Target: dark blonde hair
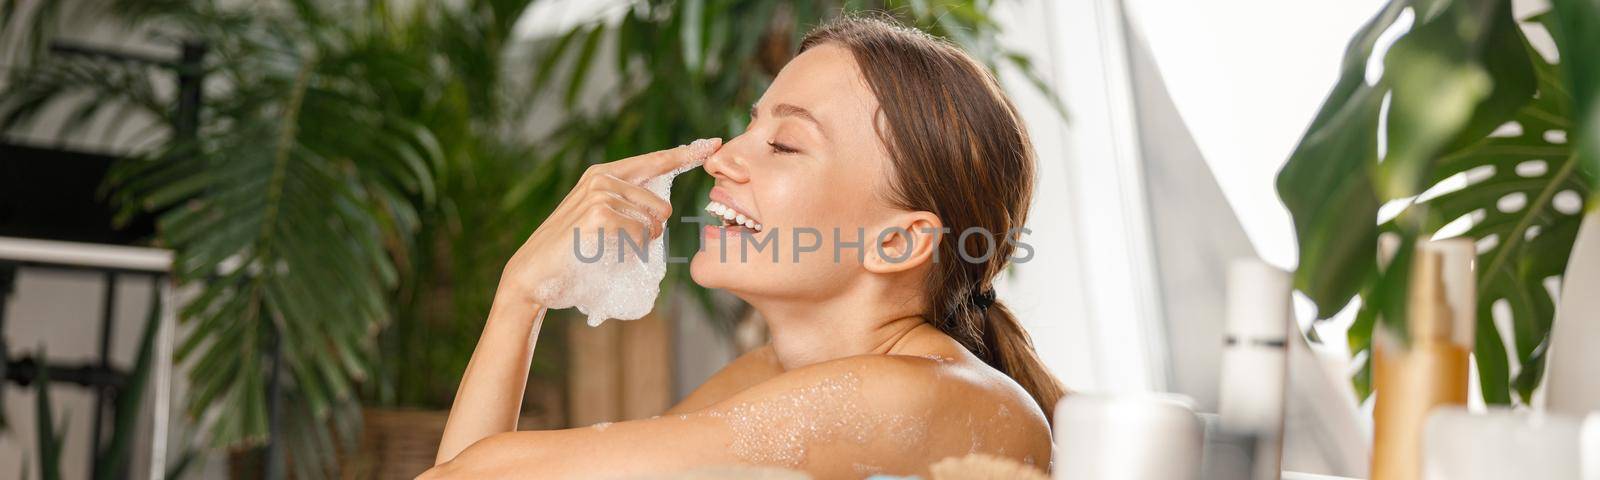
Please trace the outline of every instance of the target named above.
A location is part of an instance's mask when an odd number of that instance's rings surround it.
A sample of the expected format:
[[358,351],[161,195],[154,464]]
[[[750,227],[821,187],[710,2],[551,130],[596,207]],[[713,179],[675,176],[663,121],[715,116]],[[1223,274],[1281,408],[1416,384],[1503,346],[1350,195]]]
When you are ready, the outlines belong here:
[[[988,69],[951,43],[883,18],[848,16],[813,29],[802,42],[800,52],[822,45],[836,45],[849,50],[880,104],[876,123],[893,165],[888,199],[900,208],[936,214],[956,236],[974,226],[996,235],[1008,235],[1024,226],[1031,199],[1035,159],[1028,133],[1017,111]],[[927,280],[927,321],[956,340],[988,364],[1011,377],[1029,392],[1048,417],[1066,390],[1041,362],[1027,333],[1006,306],[992,300],[992,280],[1004,269],[1016,245],[1001,238],[969,235],[964,250],[958,251],[958,241],[940,241],[938,258]],[[994,248],[986,261],[965,261],[960,252],[989,252],[991,240]]]

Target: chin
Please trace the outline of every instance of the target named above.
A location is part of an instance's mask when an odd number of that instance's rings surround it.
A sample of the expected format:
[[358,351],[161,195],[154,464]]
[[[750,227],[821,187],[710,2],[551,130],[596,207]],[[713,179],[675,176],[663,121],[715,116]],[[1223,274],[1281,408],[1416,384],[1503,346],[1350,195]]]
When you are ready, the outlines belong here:
[[704,258],[708,252],[700,251],[691,258],[689,266],[691,279],[697,284],[706,288],[724,288],[724,283],[719,281],[722,273],[715,270],[723,269],[723,265],[710,265],[716,260]]
[[738,265],[735,258],[730,257],[727,262],[720,261],[717,250],[709,249],[697,252],[691,259],[689,267],[692,280],[697,284],[706,288],[734,290],[736,286],[743,285],[748,279],[741,278],[749,273],[740,270],[748,265]]
[[705,288],[722,289],[734,294],[761,292],[772,293],[781,292],[795,288],[791,281],[772,282],[774,278],[796,279],[796,273],[782,267],[766,263],[740,262],[736,253],[730,252],[726,261],[722,260],[714,247],[696,253],[689,263],[690,275],[695,283]]

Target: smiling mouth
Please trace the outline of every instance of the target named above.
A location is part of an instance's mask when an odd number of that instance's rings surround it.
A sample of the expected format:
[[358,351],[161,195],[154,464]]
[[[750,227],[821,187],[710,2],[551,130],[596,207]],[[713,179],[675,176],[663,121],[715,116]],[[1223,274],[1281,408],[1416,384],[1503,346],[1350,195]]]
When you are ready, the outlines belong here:
[[760,222],[743,214],[736,211],[732,208],[719,202],[712,201],[706,206],[705,211],[711,213],[723,221],[723,227],[732,227],[741,226],[756,232],[762,231],[763,227]]

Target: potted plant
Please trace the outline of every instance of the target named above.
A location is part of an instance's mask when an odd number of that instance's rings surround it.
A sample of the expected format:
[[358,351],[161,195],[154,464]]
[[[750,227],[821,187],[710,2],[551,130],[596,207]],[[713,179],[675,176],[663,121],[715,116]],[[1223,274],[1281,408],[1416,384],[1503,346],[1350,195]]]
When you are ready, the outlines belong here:
[[[1316,304],[1318,319],[1326,319],[1355,302],[1359,310],[1349,331],[1350,348],[1365,364],[1352,380],[1360,396],[1370,395],[1373,328],[1384,328],[1404,339],[1410,258],[1417,241],[1462,236],[1476,242],[1477,337],[1474,350],[1483,399],[1490,404],[1526,403],[1541,380],[1556,297],[1545,284],[1564,272],[1585,203],[1593,209],[1600,180],[1600,113],[1595,102],[1600,56],[1600,13],[1592,2],[1555,0],[1550,11],[1521,21],[1513,16],[1509,2],[1470,0],[1449,2],[1393,0],[1349,42],[1340,79],[1278,177],[1278,192],[1293,216],[1301,253],[1294,286]],[[1525,30],[1546,30],[1554,40],[1551,51],[1534,47]],[[1509,348],[1494,324],[1496,316],[1508,319],[1515,335]],[[1398,244],[1393,259],[1379,259],[1380,236]]]

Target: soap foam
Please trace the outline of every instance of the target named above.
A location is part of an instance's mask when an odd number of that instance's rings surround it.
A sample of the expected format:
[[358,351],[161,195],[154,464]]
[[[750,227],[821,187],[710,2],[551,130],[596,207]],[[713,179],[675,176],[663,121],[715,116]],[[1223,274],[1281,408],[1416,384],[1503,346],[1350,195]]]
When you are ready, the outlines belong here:
[[[562,253],[570,260],[564,273],[545,280],[534,294],[540,304],[552,309],[575,307],[588,317],[589,326],[598,326],[608,319],[633,320],[643,317],[653,309],[666,269],[664,235],[649,240],[644,249],[645,259],[638,258],[638,244],[643,238],[630,238],[631,244],[624,244],[615,231],[604,231],[604,246],[599,243],[599,232],[583,231],[580,236],[582,240],[577,253],[591,260],[598,250],[603,253],[599,259],[590,262],[580,261],[577,255]],[[669,173],[649,179],[641,185],[663,200],[669,200],[671,184],[677,175],[701,166],[717,147],[716,140],[700,139],[688,145],[689,160]],[[637,237],[640,232],[628,232]]]

